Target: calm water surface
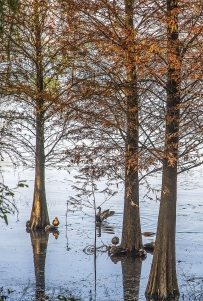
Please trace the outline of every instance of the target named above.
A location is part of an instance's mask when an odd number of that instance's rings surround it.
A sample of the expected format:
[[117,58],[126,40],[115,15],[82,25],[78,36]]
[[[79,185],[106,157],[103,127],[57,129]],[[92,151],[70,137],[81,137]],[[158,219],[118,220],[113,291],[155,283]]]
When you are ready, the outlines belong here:
[[[56,299],[59,294],[67,296],[72,295],[76,298],[87,301],[106,300],[110,301],[145,300],[144,295],[151,264],[152,255],[148,254],[146,259],[142,261],[121,260],[111,259],[103,249],[98,249],[95,259],[94,252],[83,252],[85,247],[94,245],[94,210],[89,208],[82,208],[85,213],[78,211],[72,212],[67,210],[67,201],[71,195],[75,194],[71,186],[74,180],[66,171],[48,170],[46,174],[47,198],[50,220],[57,216],[60,221],[58,240],[50,233],[47,239],[47,250],[42,252],[44,258],[46,252],[45,271],[41,265],[34,262],[33,248],[30,234],[26,232],[25,223],[29,219],[32,205],[32,199],[34,172],[29,170],[23,171],[14,171],[6,164],[2,167],[4,171],[4,180],[10,187],[14,187],[19,180],[27,180],[28,188],[18,189],[16,196],[20,216],[9,216],[9,225],[7,226],[0,219],[1,241],[0,272],[0,287],[3,287],[3,293],[8,296],[7,300],[35,300],[35,285],[36,281],[35,272],[37,271],[44,275],[45,281],[45,291],[51,301]],[[176,250],[177,256],[177,270],[181,295],[180,300],[195,300],[195,296],[202,300],[203,276],[203,207],[202,196],[203,192],[202,177],[202,170],[179,176],[177,218],[177,246]],[[115,215],[109,218],[97,232],[96,243],[97,247],[110,244],[113,236],[121,238],[123,202],[123,191],[121,191],[101,207],[115,210]],[[154,200],[142,199],[145,192],[144,187],[141,187],[141,203],[140,207],[141,213],[142,231],[149,231],[156,232],[156,228],[159,203]],[[156,188],[160,187],[160,177],[150,179]],[[103,202],[103,195],[99,193],[96,197],[97,206]],[[155,237],[143,237],[143,242],[151,242]],[[8,295],[7,289],[15,291]]]

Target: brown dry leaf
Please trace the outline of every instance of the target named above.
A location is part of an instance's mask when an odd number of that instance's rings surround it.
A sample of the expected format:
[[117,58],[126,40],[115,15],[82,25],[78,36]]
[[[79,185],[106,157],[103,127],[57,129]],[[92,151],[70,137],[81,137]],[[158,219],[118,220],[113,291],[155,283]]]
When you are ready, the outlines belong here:
[[133,206],[135,206],[139,208],[139,206],[132,201],[129,203]]

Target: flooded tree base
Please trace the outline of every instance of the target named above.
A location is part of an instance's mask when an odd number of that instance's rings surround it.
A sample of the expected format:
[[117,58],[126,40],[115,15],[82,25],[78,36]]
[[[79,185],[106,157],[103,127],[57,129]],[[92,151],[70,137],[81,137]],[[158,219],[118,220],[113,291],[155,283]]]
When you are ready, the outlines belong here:
[[159,296],[159,294],[158,293],[150,295],[145,294],[147,295],[145,295],[146,299],[146,301],[178,301],[179,299],[179,292],[175,292],[174,290],[174,294],[170,294],[167,296]]
[[121,256],[130,255],[134,257],[144,257],[148,254],[147,253],[144,248],[138,250],[132,251],[130,251],[121,247],[122,246],[110,246],[109,249],[109,255],[112,256]]

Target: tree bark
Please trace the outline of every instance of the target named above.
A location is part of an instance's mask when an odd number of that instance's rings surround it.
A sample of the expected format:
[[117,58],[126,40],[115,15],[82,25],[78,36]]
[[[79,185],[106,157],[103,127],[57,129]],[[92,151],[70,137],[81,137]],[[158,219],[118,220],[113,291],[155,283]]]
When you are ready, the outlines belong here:
[[157,231],[156,242],[152,264],[149,278],[148,283],[146,290],[146,296],[149,300],[153,299],[162,298],[173,298],[180,294],[179,293],[176,272],[176,265],[175,242],[176,218],[177,173],[176,167],[170,167],[165,163],[163,169],[162,192],[161,199],[158,223]]
[[167,2],[167,35],[168,61],[167,88],[166,126],[164,151],[161,198],[158,222],[155,249],[150,274],[146,291],[146,296],[148,300],[154,299],[165,300],[178,298],[179,292],[176,271],[175,235],[176,229],[176,213],[177,191],[177,172],[178,154],[179,132],[180,97],[180,79],[181,61],[179,51],[178,20],[178,16],[177,1],[169,0]]
[[34,188],[33,203],[30,221],[30,224],[31,228],[42,228],[46,227],[49,223],[50,225],[48,212],[46,199],[45,184],[45,165],[44,142],[44,127],[43,122],[44,124],[43,118],[39,112],[37,112],[36,121],[36,143],[35,166],[35,181]]
[[45,112],[44,107],[43,90],[44,86],[43,81],[43,67],[42,56],[41,35],[39,4],[38,0],[34,1],[34,20],[35,38],[36,60],[36,85],[37,93],[35,102],[36,112],[36,139],[35,162],[35,180],[34,189],[33,204],[30,221],[30,225],[31,229],[36,228],[43,228],[49,224],[49,218],[46,200],[45,183],[45,161],[44,138],[44,121]]
[[[125,174],[125,188],[124,211],[123,222],[122,239],[121,246],[126,249],[130,251],[134,251],[139,250],[142,246],[142,241],[140,221],[139,202],[139,189],[138,166],[138,144],[139,138],[138,121],[138,112],[139,100],[137,83],[136,68],[134,64],[133,58],[131,56],[132,47],[134,47],[134,41],[132,41],[132,45],[128,48],[131,50],[127,53],[127,60],[128,62],[126,70],[127,76],[126,96],[127,100],[127,108],[126,112],[127,118],[127,126],[126,149]],[[133,8],[134,0],[126,0],[125,3],[126,27],[126,34],[132,35],[134,30],[133,19]]]

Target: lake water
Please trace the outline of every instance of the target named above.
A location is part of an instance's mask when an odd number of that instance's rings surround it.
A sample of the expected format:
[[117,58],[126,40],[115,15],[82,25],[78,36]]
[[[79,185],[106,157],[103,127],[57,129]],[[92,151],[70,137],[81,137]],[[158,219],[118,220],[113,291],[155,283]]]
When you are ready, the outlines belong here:
[[[119,301],[136,300],[143,301],[152,259],[152,255],[148,254],[146,259],[142,261],[138,258],[136,261],[111,259],[103,249],[98,249],[95,256],[91,248],[84,252],[84,248],[94,245],[95,236],[94,231],[94,213],[93,209],[83,207],[83,211],[67,212],[67,201],[71,195],[75,194],[71,186],[74,180],[70,173],[63,171],[58,171],[53,169],[46,172],[47,198],[50,220],[57,216],[60,221],[58,238],[56,240],[53,234],[49,234],[46,255],[45,271],[41,270],[45,278],[45,291],[50,300],[60,300],[56,297],[62,295],[67,297],[71,295],[83,301],[105,301]],[[34,257],[30,234],[26,232],[25,225],[30,216],[32,201],[34,172],[30,170],[20,171],[13,171],[9,165],[2,166],[5,183],[13,188],[19,180],[27,180],[28,188],[21,188],[15,193],[20,216],[9,216],[9,225],[7,226],[0,219],[1,241],[0,272],[0,287],[4,287],[1,294],[8,296],[7,300],[35,300],[35,271],[41,269],[40,265],[34,268]],[[203,196],[202,169],[179,176],[177,218],[176,254],[177,260],[177,271],[181,295],[180,300],[203,300],[203,210],[202,194]],[[115,215],[111,217],[102,225],[101,229],[97,228],[96,246],[111,245],[111,240],[115,235],[121,238],[122,228],[123,192],[122,190],[102,206],[103,211],[108,208],[115,211]],[[142,232],[148,231],[156,232],[156,228],[159,202],[142,198],[145,193],[144,187],[141,186],[140,206],[141,214]],[[155,187],[160,187],[160,177],[150,179]],[[99,193],[96,197],[97,206],[103,202],[103,195]],[[156,237],[143,237],[143,243],[153,241]],[[7,289],[14,291],[9,295]]]

